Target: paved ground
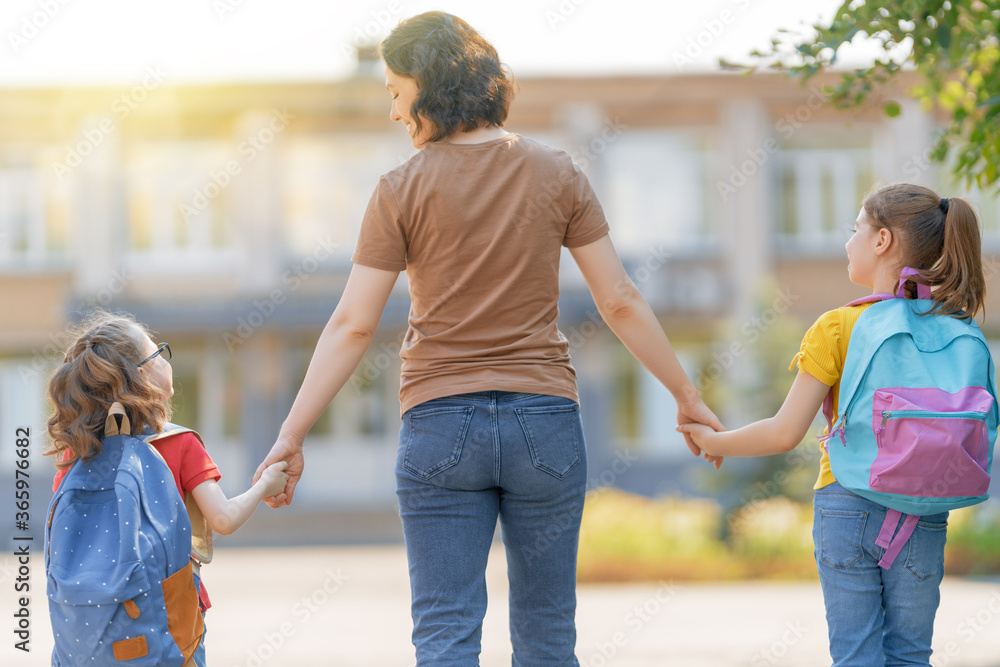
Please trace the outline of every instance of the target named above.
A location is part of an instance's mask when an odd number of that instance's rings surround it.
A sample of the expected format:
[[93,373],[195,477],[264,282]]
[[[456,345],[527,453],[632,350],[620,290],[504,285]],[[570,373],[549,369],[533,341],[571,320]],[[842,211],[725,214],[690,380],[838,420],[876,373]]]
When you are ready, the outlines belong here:
[[[275,549],[220,549],[205,573],[215,607],[208,613],[208,658],[213,667],[393,667],[413,664],[405,557],[401,546]],[[671,584],[667,582],[636,585],[586,585],[579,587],[578,654],[583,667],[642,667],[817,666],[828,665],[825,624],[818,583]],[[936,629],[934,667],[1000,667],[1000,581],[978,582],[948,579],[945,583]],[[0,665],[31,667],[48,665],[51,637],[45,603],[43,563],[37,558],[32,561],[31,654],[13,650],[12,617],[17,600],[13,559],[8,555],[0,562]],[[493,553],[487,579],[492,602],[484,625],[483,667],[510,666],[503,553],[501,548]]]

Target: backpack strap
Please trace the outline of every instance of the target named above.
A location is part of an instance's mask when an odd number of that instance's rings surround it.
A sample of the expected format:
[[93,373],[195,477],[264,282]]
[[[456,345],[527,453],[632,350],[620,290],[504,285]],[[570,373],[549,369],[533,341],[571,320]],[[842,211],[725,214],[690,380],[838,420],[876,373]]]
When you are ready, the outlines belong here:
[[852,301],[846,304],[845,307],[849,307],[896,298],[895,295],[887,293],[876,293]]
[[118,435],[130,435],[130,422],[121,402],[114,402],[109,409],[105,424],[105,437],[110,437]]
[[[904,287],[905,283],[912,278],[921,277],[920,273],[916,270],[909,267],[904,267],[901,272],[897,292],[897,296],[901,298],[905,295]],[[931,299],[931,290],[929,285],[913,280],[917,288],[917,299]]]
[[[848,307],[896,298],[905,298],[905,283],[913,278],[917,278],[921,277],[918,271],[909,267],[904,267],[901,272],[896,294],[884,293],[877,293],[851,301],[844,307]],[[912,280],[917,285],[917,299],[931,299],[931,291],[929,285]]]
[[[876,541],[876,545],[886,549],[878,564],[882,568],[888,570],[911,536],[920,518],[918,515],[903,514],[897,510],[887,509],[886,516]],[[898,532],[894,536],[900,517],[905,517],[903,523]]]
[[[214,552],[213,541],[213,532],[192,494],[187,494],[185,505],[192,528],[192,557],[200,564],[207,564],[212,561]],[[167,430],[158,433],[146,434],[141,438],[147,443],[151,445],[152,442],[184,433],[192,433],[204,448],[204,443],[200,435],[192,429],[171,424],[167,424]],[[154,447],[150,446],[151,450],[159,454]]]

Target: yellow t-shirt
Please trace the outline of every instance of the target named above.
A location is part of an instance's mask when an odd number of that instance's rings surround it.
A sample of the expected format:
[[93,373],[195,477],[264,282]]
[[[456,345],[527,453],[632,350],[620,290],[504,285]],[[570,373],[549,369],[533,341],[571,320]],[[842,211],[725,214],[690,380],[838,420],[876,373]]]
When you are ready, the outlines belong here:
[[[858,318],[871,304],[869,303],[857,306],[843,307],[828,312],[819,317],[805,334],[800,349],[789,366],[789,370],[798,365],[799,372],[808,373],[824,384],[830,386],[833,393],[833,415],[839,414],[838,398],[840,382],[852,330]],[[836,481],[832,473],[828,454],[824,449],[821,456],[819,476],[813,489],[820,489]]]

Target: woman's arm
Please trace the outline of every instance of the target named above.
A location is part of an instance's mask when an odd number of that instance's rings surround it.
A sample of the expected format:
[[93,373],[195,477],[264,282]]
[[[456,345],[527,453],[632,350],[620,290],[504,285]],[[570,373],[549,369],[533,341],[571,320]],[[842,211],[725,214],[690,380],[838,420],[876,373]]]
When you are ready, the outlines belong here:
[[304,379],[287,417],[282,425],[276,442],[254,476],[255,482],[269,465],[279,461],[287,461],[289,480],[283,492],[264,500],[273,508],[290,504],[303,468],[302,448],[305,436],[315,422],[354,372],[371,343],[387,301],[398,276],[398,272],[378,269],[356,264],[352,269],[342,297],[319,338]]
[[[601,316],[626,347],[673,395],[678,404],[678,423],[696,422],[706,424],[717,430],[723,430],[723,426],[715,415],[703,403],[696,388],[683,370],[666,335],[648,304],[626,273],[610,238],[608,235],[592,243],[569,250],[582,272]],[[686,437],[689,448],[697,455],[701,453]]]
[[796,377],[782,406],[774,417],[761,420],[735,430],[719,433],[698,424],[684,424],[677,426],[678,430],[692,437],[696,445],[709,454],[717,456],[758,456],[788,452],[800,443],[807,433],[830,388],[808,373],[799,372]]
[[247,492],[228,500],[221,488],[215,480],[206,480],[190,491],[213,531],[223,535],[230,535],[240,528],[252,515],[258,505],[264,497],[281,492],[287,482],[288,476],[284,471],[287,465],[284,461],[267,467],[260,479]]

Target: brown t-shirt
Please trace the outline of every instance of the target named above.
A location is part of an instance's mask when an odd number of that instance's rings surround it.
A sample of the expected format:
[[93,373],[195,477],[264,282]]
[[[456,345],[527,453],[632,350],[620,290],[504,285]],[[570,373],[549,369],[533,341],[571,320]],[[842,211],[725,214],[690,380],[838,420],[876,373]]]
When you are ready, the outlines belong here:
[[610,231],[604,213],[588,181],[567,153],[512,133],[502,138],[479,144],[432,143],[380,179],[365,214],[353,262],[374,268],[407,272],[411,302],[409,325],[399,356],[403,359],[400,389],[401,412],[434,398],[475,391],[500,390],[562,396],[578,402],[575,373],[570,360],[567,340],[557,328],[560,246],[577,247],[599,240]]

